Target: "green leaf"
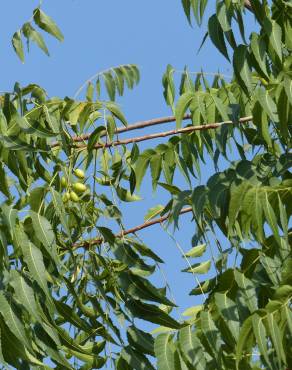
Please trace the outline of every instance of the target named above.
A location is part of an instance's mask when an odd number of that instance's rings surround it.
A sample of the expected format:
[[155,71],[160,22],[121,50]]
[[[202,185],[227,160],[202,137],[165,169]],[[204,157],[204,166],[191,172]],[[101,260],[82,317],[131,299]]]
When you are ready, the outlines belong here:
[[54,303],[57,310],[62,317],[69,323],[70,323],[75,326],[75,327],[85,331],[86,333],[90,333],[91,329],[90,325],[76,313],[74,309],[68,305],[63,302],[54,299]]
[[153,367],[148,359],[142,353],[137,351],[133,349],[129,346],[127,346],[122,349],[121,356],[126,362],[128,364],[134,369],[139,370],[154,370],[154,367]]
[[188,365],[197,370],[206,370],[206,362],[204,354],[204,349],[197,336],[195,330],[192,330],[192,326],[186,326],[179,330],[179,343],[180,347],[183,357],[188,364]]
[[23,63],[24,61],[24,56],[23,43],[21,37],[21,31],[19,30],[16,32],[15,32],[12,38],[12,44],[15,51],[18,56]]
[[240,326],[239,317],[236,303],[228,297],[226,293],[215,293],[215,302],[218,309],[223,319],[230,330],[236,342],[238,341],[239,332]]
[[86,93],[86,97],[87,101],[91,101],[93,100],[94,88],[93,84],[90,81],[87,86]]
[[201,257],[204,253],[206,250],[206,244],[202,244],[197,246],[196,246],[192,248],[187,252],[185,254],[186,257],[192,257],[190,258],[197,257]]
[[236,270],[235,269],[234,274],[236,282],[241,290],[242,293],[245,299],[246,304],[250,311],[250,313],[252,313],[257,310],[258,306],[257,301],[257,297],[255,288],[253,282],[249,279],[242,273]]
[[225,57],[228,61],[230,60],[228,54],[225,42],[224,37],[223,31],[216,15],[214,14],[209,18],[208,25],[208,30],[210,38],[213,43],[216,47]]
[[165,333],[158,335],[159,336],[155,339],[155,343],[154,347],[155,353],[157,360],[157,366],[158,370],[178,370],[180,369],[180,365],[178,356],[175,350],[173,345],[172,340],[173,335],[170,333]]
[[194,93],[192,92],[187,92],[180,96],[175,109],[176,127],[179,128],[181,127],[181,123],[185,113],[190,105],[194,97]]
[[284,80],[284,88],[288,99],[291,105],[292,105],[292,79],[291,79],[287,77],[285,77]]
[[23,230],[18,226],[14,231],[15,238],[22,251],[24,258],[32,277],[35,280],[46,295],[50,308],[53,309],[53,304],[50,293],[48,287],[46,275],[46,270],[41,251],[30,241]]
[[33,12],[34,16],[33,17],[36,24],[42,29],[58,39],[59,41],[63,41],[64,37],[62,33],[52,18],[45,14],[40,8],[36,8]]
[[267,366],[269,366],[269,368],[273,368],[270,362],[268,354],[267,339],[267,335],[265,327],[263,323],[263,321],[262,317],[257,314],[253,314],[252,317],[252,324],[253,330],[257,343],[259,350],[261,354],[264,358],[266,362]]
[[276,21],[266,18],[264,22],[264,27],[266,31],[269,38],[269,41],[279,58],[281,62],[282,60],[282,30],[280,25],[276,23]]
[[143,320],[149,321],[153,323],[175,329],[179,329],[181,325],[179,323],[164,312],[154,305],[147,304],[141,301],[131,299],[130,301],[126,302],[126,306],[129,311],[135,316]]
[[39,308],[36,302],[34,292],[30,285],[26,282],[19,272],[15,271],[11,271],[12,280],[11,283],[15,291],[15,297],[18,301],[18,302],[22,304],[32,317],[34,319],[40,322],[42,322],[41,313],[40,315]]
[[134,347],[137,350],[143,353],[148,354],[153,356],[154,354],[154,341],[151,335],[141,330],[140,330],[134,326],[130,326],[127,330],[127,337],[130,345]]
[[236,369],[239,370],[239,364],[243,356],[243,352],[248,342],[251,338],[251,334],[253,333],[252,326],[252,316],[251,316],[246,320],[245,320],[240,330],[239,337],[239,339],[236,346]]
[[255,96],[259,102],[265,112],[270,118],[272,121],[277,122],[279,120],[277,112],[277,107],[274,101],[270,96],[267,90],[261,89],[262,88],[257,88],[255,92]]
[[252,31],[250,38],[250,42],[251,50],[256,61],[265,78],[269,78],[268,72],[267,72],[265,60],[266,56],[266,46],[264,41],[257,33],[253,32]]
[[187,268],[181,271],[185,272],[188,272],[194,274],[204,274],[208,272],[211,266],[211,260],[209,260],[207,261],[202,263],[198,263],[194,264],[190,267]]
[[34,29],[31,25],[31,24],[27,22],[22,26],[22,30],[24,35],[28,40],[32,40],[33,41],[43,50],[45,54],[49,56],[49,52],[44,40],[41,34]]
[[142,198],[135,194],[131,194],[131,192],[130,191],[123,188],[119,186],[116,189],[117,194],[120,199],[125,202],[132,202],[136,201],[141,200],[141,199]]
[[197,315],[204,307],[203,305],[196,305],[198,306],[194,306],[190,307],[184,311],[182,315],[185,316],[191,316],[196,317]]
[[149,209],[144,217],[144,222],[146,222],[154,218],[160,214],[164,208],[164,206],[162,205],[157,205]]
[[115,81],[111,73],[109,72],[104,72],[102,75],[104,79],[107,92],[109,96],[110,100],[114,101],[115,100],[115,96],[116,88]]
[[269,331],[277,356],[276,357],[280,368],[284,365],[282,364],[287,364],[283,343],[282,341],[283,335],[281,332],[280,328],[273,314],[269,313],[267,313],[267,319]]
[[210,96],[211,96],[220,115],[223,121],[228,121],[229,119],[228,110],[228,106],[224,105],[220,98],[216,96],[216,94],[211,92]]
[[120,120],[123,125],[126,126],[128,125],[126,119],[121,111],[117,105],[112,102],[108,103],[106,103],[106,108],[119,120]]
[[[36,151],[36,148],[19,139],[18,137],[12,136],[8,136],[0,135],[0,143],[6,148],[11,150],[22,151],[32,152]],[[38,151],[40,151],[41,152],[43,150],[38,149]]]
[[127,295],[135,299],[139,299],[156,302],[162,304],[169,306],[177,306],[172,302],[146,279],[136,275],[129,272],[124,272],[120,274],[118,279],[120,287],[124,290]]
[[248,51],[246,46],[244,45],[240,45],[234,50],[233,61],[234,72],[238,82],[248,96],[251,91],[252,87],[251,80],[251,71],[248,62]]
[[212,350],[213,355],[215,356],[216,362],[218,362],[218,359],[220,355],[221,343],[218,330],[215,324],[210,312],[206,311],[201,311],[200,315],[201,321],[201,325],[202,331],[205,335],[208,342]]
[[62,227],[63,227],[66,232],[68,236],[70,236],[70,232],[66,213],[63,204],[63,202],[61,194],[56,191],[52,188],[50,190],[52,196],[52,200],[54,207],[56,213],[60,219]]
[[98,127],[94,129],[94,130],[90,135],[87,145],[87,149],[89,152],[93,150],[94,146],[99,143],[100,136],[105,132],[105,127],[103,126],[98,126]]
[[112,244],[115,242],[115,236],[111,230],[109,228],[98,226],[97,229],[101,234],[106,242],[108,242]]
[[17,316],[6,298],[2,292],[0,292],[0,311],[6,324],[8,325],[9,329],[20,341],[22,343],[29,349],[32,349],[31,344],[29,339],[25,332],[25,331],[24,327],[21,321]]
[[55,236],[53,229],[50,223],[45,217],[40,215],[40,214],[33,211],[30,211],[30,215],[32,220],[33,227],[35,231],[36,238],[45,246],[48,253],[52,258],[58,267],[59,265],[60,267],[60,262],[58,257],[57,254]]

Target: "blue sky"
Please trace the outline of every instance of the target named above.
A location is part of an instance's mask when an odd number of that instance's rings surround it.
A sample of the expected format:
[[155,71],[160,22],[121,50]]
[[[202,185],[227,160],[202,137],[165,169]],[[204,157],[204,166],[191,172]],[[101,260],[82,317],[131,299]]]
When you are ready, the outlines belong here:
[[[168,63],[180,72],[186,64],[190,71],[218,72],[230,75],[233,69],[208,40],[199,54],[196,53],[206,30],[206,26],[191,28],[188,24],[179,0],[118,1],[108,0],[44,0],[43,10],[54,19],[60,27],[65,37],[64,43],[60,43],[48,35],[44,35],[51,55],[49,58],[32,45],[30,53],[26,55],[25,64],[21,64],[14,53],[10,43],[11,36],[24,22],[30,19],[32,11],[39,2],[33,1],[10,0],[1,4],[0,27],[0,91],[11,91],[16,81],[23,85],[34,82],[45,88],[50,96],[72,96],[84,81],[97,72],[119,64],[133,63],[139,66],[141,73],[141,82],[135,90],[127,92],[123,98],[118,101],[129,123],[172,114],[164,101],[161,79]],[[158,225],[139,233],[139,236],[165,260],[166,264],[162,267],[177,303],[182,307],[182,311],[189,306],[199,304],[198,298],[188,296],[188,292],[196,285],[192,276],[179,271],[187,266],[178,249],[169,236]],[[124,206],[125,226],[130,227],[142,223],[146,210],[155,205],[167,201],[167,194],[159,189],[153,196],[149,177],[147,177],[142,188],[144,201]],[[191,247],[191,238],[195,230],[189,214],[182,216],[180,231],[175,233],[175,238],[185,251]],[[212,175],[214,167],[210,164],[204,167],[204,174],[206,178]],[[150,130],[153,132],[174,127],[172,123]],[[149,147],[152,143],[148,142],[141,147]],[[178,185],[187,188],[179,179]],[[163,285],[163,277],[156,279]],[[151,145],[158,145],[157,140]]]

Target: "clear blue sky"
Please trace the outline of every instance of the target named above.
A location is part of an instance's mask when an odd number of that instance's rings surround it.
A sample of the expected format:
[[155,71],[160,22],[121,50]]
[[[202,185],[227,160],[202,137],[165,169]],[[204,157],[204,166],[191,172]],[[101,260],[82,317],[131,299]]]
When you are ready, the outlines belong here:
[[[97,72],[119,64],[134,63],[140,67],[141,75],[141,82],[135,90],[129,92],[119,101],[129,123],[171,114],[164,101],[161,81],[162,75],[168,63],[172,64],[175,69],[182,70],[186,64],[190,71],[218,72],[231,75],[232,68],[208,40],[198,56],[197,51],[206,30],[205,24],[201,30],[197,27],[191,28],[188,24],[179,0],[153,0],[143,1],[125,0],[121,1],[105,0],[44,0],[43,8],[59,25],[65,37],[65,41],[61,44],[50,36],[44,35],[51,54],[49,58],[33,45],[24,65],[18,60],[11,47],[10,40],[14,31],[30,18],[37,1],[10,0],[1,3],[0,28],[0,90],[12,90],[16,80],[22,85],[34,82],[45,88],[50,96],[73,96],[75,92],[87,78]],[[192,275],[180,273],[181,269],[186,267],[185,262],[171,239],[158,225],[144,231],[139,234],[166,262],[163,268],[177,303],[184,309],[189,306],[199,304],[198,298],[188,296],[188,292],[195,286]],[[159,191],[154,196],[149,182],[144,184],[142,191],[145,201],[125,206],[125,225],[129,228],[142,222],[147,209],[168,199],[165,192]],[[191,238],[194,232],[194,225],[190,221],[190,214],[182,217],[180,231],[174,235],[185,251],[191,247]],[[206,179],[214,172],[211,164],[204,168]],[[172,125],[156,127],[157,132]],[[152,145],[148,141],[143,147]],[[216,1],[211,1],[213,7]],[[154,146],[160,142],[155,141]]]

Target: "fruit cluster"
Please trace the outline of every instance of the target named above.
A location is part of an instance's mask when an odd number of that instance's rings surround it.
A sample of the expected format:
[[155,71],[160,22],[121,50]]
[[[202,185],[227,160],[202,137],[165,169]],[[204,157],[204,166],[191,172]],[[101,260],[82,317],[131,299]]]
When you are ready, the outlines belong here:
[[[68,184],[67,180],[65,177],[61,177],[61,185],[66,191],[63,196],[63,202],[65,203],[69,201],[70,200],[74,202],[79,202],[80,200],[80,196],[84,195],[84,193],[88,190],[86,185],[83,183],[79,181]],[[80,169],[75,169],[74,171],[73,169],[73,173],[79,180],[84,180],[85,176],[84,171]]]

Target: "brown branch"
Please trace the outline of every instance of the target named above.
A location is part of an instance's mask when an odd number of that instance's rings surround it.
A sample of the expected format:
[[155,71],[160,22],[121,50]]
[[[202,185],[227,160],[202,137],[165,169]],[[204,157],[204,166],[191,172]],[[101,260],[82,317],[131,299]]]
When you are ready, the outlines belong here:
[[246,0],[244,1],[244,5],[249,11],[253,12],[252,6],[250,0]]
[[[134,130],[152,126],[155,125],[173,122],[177,119],[173,116],[167,116],[165,117],[157,118],[149,120],[141,121],[135,123],[127,126],[125,127],[120,127],[115,130],[116,135],[117,134],[122,133]],[[90,134],[86,134],[78,136],[73,136],[72,139],[75,142],[83,142],[89,139],[89,138],[91,134],[89,133]],[[190,119],[191,115],[190,114],[186,114],[183,118],[183,120]],[[52,143],[51,147],[54,147],[59,146],[59,142],[56,142]],[[102,132],[101,137],[103,137],[107,135],[106,131]]]
[[[160,224],[165,221],[169,218],[170,214],[158,218],[150,221],[149,221],[137,226],[121,232],[115,235],[116,238],[121,238],[126,235],[136,233],[136,232],[149,227],[156,224]],[[82,247],[87,248],[93,245],[101,244],[103,242],[103,238],[97,238],[89,241],[85,241],[73,244],[73,246],[72,246],[74,249]],[[180,214],[184,214],[192,211],[192,207],[186,207],[180,211]]]
[[[94,145],[94,149],[106,148],[133,143],[154,139],[169,136],[178,134],[211,129],[215,129],[225,124],[233,124],[233,121],[225,121],[222,122],[207,124],[195,126],[191,126],[179,129],[170,130],[170,131],[161,132],[153,134],[121,140],[114,141],[102,144],[99,143]],[[252,120],[252,116],[248,116],[239,119],[239,123],[244,123],[248,122]],[[82,149],[86,149],[88,145],[81,144],[77,144],[74,148]]]

